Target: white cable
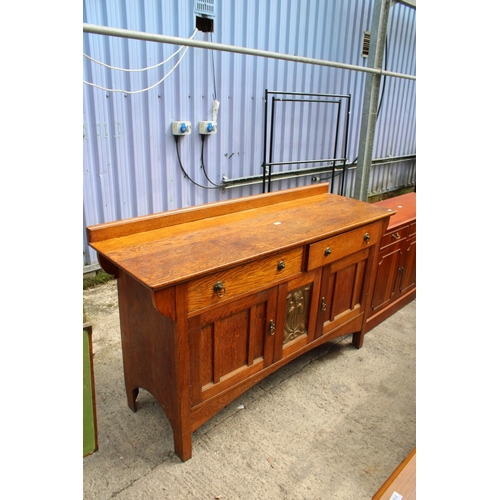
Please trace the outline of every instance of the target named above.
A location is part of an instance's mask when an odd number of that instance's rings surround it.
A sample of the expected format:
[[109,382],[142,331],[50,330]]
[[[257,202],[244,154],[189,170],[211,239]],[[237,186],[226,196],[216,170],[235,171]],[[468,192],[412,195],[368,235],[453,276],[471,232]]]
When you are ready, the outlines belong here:
[[99,64],[113,70],[117,70],[127,72],[140,72],[156,68],[166,63],[173,57],[179,53],[182,49],[181,46],[178,50],[171,55],[165,60],[161,62],[154,66],[149,67],[140,69],[130,69],[114,67],[107,64],[94,59],[87,55],[88,54],[83,53],[83,56],[87,58],[91,61],[95,63]]
[[[115,67],[111,66],[92,58],[83,52],[83,56],[87,58],[93,62],[114,70],[117,70],[127,72],[140,72],[156,68],[164,64],[170,60],[170,59],[176,55],[182,50],[182,45],[178,50],[171,55],[165,60],[153,66],[148,67],[140,69],[130,69]],[[193,33],[189,39],[193,39],[197,32],[197,28],[196,27]]]
[[131,91],[119,89],[111,89],[105,88],[95,84],[85,81],[82,82],[93,87],[110,92],[122,92],[128,94],[135,94],[147,91],[157,86],[165,80],[175,69],[179,64],[186,53],[189,47],[185,47],[184,51],[180,58],[171,70],[159,81],[155,84],[145,89],[135,91]]
[[[83,80],[83,83],[96,88],[109,92],[120,92],[128,94],[136,94],[150,90],[157,86],[161,83],[174,71],[181,61],[189,48],[189,46],[185,46],[184,51],[181,56],[177,62],[169,72],[159,81],[155,84],[147,88],[135,91],[131,91],[119,89],[109,89]],[[193,35],[196,34],[197,30],[196,29]]]

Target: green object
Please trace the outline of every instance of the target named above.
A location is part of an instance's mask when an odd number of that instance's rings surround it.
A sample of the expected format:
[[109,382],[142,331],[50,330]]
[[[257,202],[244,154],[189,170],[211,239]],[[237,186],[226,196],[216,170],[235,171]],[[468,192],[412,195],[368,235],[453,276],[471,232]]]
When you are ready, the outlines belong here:
[[92,348],[91,339],[91,325],[84,325],[83,330],[83,457],[87,456],[97,450],[97,424],[95,414],[95,406],[93,382]]

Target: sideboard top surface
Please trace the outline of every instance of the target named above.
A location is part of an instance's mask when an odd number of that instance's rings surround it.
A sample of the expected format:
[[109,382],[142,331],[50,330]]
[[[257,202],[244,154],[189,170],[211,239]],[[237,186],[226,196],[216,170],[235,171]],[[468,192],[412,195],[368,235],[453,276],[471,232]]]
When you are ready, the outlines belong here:
[[386,208],[328,193],[328,184],[318,185],[220,202],[121,221],[87,227],[88,242],[97,252],[151,289],[156,290],[212,272],[332,236],[393,215],[394,211],[389,212]]

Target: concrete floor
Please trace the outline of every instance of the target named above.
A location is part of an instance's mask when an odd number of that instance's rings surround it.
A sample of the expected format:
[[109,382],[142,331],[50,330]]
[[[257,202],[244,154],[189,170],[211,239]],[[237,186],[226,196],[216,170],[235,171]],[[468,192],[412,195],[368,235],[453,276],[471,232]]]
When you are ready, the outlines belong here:
[[321,346],[305,354],[262,381],[230,404],[193,434],[193,458],[183,464],[174,453],[171,428],[160,406],[147,391],[140,390],[138,400],[138,410],[135,414],[128,408],[124,389],[116,289],[116,283],[112,282],[84,292],[84,305],[88,320],[92,325],[99,450],[83,460],[83,499],[152,499],[289,500],[370,499],[398,465],[416,445],[416,301],[412,302],[366,335],[363,348],[357,351],[351,344],[351,336]]

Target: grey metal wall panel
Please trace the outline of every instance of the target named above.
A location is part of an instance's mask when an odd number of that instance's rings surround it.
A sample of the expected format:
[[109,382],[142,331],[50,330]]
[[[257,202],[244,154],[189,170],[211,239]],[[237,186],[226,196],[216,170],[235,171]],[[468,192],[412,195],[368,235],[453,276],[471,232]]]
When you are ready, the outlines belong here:
[[[184,168],[196,183],[212,188],[201,167],[202,142],[197,130],[198,121],[212,118],[212,103],[215,98],[220,102],[217,133],[205,140],[204,161],[211,182],[220,183],[223,175],[232,178],[262,175],[264,107],[265,90],[346,94],[352,94],[347,163],[357,158],[365,73],[195,48],[189,48],[177,67],[158,85],[179,59],[184,49],[169,62],[152,70],[132,73],[109,69],[83,58],[84,80],[109,89],[135,91],[153,86],[151,90],[141,93],[110,92],[84,85],[83,131],[84,226],[262,192],[261,183],[226,190],[201,188],[186,179],[179,166],[171,125],[172,120],[192,121],[193,133],[180,139],[179,150]],[[370,29],[372,5],[371,0],[250,0],[246,1],[216,0],[215,6],[214,34],[197,32],[196,39],[366,66],[366,59],[361,57],[363,32]],[[170,0],[83,0],[83,22],[189,38],[195,29],[194,2]],[[415,81],[387,78],[374,144],[374,158],[415,154]],[[277,117],[277,160],[320,158],[330,150],[332,118],[323,108],[311,106],[307,109],[296,104],[282,108]],[[95,35],[83,34],[83,49],[86,54],[111,66],[138,69],[158,64],[176,51],[178,46]],[[397,3],[392,6],[389,20],[387,70],[415,74],[415,9]],[[373,167],[371,192],[388,191],[407,182],[414,183],[414,162]],[[273,190],[312,183],[310,177],[273,182]],[[96,256],[84,241],[84,264],[95,264]],[[347,177],[347,195],[353,192],[354,176],[352,170]]]
[[[386,78],[383,84],[383,92],[374,143],[373,158],[394,157],[416,153],[416,82],[411,80],[392,78]],[[416,10],[406,5],[396,2],[391,8],[389,19],[387,38],[385,68],[390,71],[416,75]],[[415,184],[415,160],[374,166],[371,173],[369,190],[369,194],[378,194]]]

